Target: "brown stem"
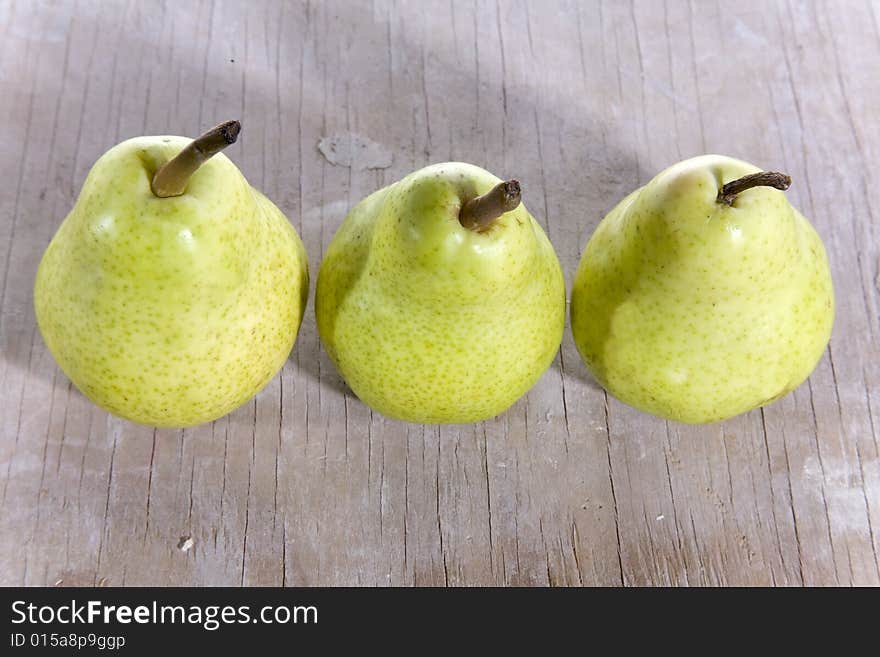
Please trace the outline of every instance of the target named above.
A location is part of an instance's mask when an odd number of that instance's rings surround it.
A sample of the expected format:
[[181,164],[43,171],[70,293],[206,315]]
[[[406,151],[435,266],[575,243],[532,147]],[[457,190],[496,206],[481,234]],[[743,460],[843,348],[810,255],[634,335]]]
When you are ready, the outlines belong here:
[[717,196],[716,201],[731,206],[737,195],[742,192],[751,188],[759,186],[769,186],[777,189],[783,191],[787,190],[791,184],[791,177],[786,174],[775,172],[758,172],[724,184]]
[[461,208],[459,218],[460,222],[464,227],[477,232],[482,232],[486,230],[499,218],[505,213],[514,210],[521,202],[521,188],[519,182],[515,180],[501,182],[488,192],[466,202]]
[[183,195],[191,175],[206,161],[236,141],[241,127],[239,121],[229,121],[216,126],[194,140],[177,155],[162,166],[153,177],[151,185],[152,192],[158,197],[163,198]]

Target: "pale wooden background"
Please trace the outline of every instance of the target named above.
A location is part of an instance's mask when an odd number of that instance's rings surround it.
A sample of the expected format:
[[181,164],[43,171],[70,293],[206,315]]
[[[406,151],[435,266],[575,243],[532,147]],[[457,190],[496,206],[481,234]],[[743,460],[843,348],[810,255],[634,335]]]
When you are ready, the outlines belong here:
[[[231,2],[40,2],[0,1],[0,272],[3,276],[0,330],[0,584],[524,585],[765,584],[880,584],[880,391],[877,191],[880,187],[880,4],[867,1],[819,2],[436,2],[241,3]],[[289,216],[307,245],[314,280],[322,253],[348,208],[365,194],[429,162],[462,159],[523,181],[526,204],[547,229],[570,281],[581,249],[602,215],[627,192],[676,159],[717,151],[793,174],[790,198],[815,223],[829,250],[839,300],[832,344],[808,383],[769,408],[712,426],[690,427],[651,418],[608,398],[591,382],[567,332],[559,358],[531,393],[501,418],[468,427],[410,426],[373,414],[345,389],[318,343],[311,305],[287,366],[253,402],[214,424],[183,431],[156,431],[110,417],[83,398],[59,372],[35,328],[31,289],[37,262],[97,156],[120,140],[140,134],[190,134],[228,118],[242,118],[242,139],[228,154]],[[365,156],[332,164],[317,148],[322,137],[369,139]]]

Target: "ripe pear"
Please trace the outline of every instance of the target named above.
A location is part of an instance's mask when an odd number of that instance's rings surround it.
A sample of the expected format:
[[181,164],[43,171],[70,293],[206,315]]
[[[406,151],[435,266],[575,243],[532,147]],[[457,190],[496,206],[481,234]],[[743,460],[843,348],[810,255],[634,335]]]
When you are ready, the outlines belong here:
[[237,139],[239,123],[227,122],[194,140],[174,136],[130,138],[109,150],[94,164],[72,209],[49,244],[37,271],[34,293],[36,317],[47,346],[66,375],[90,399],[109,412],[148,426],[184,427],[217,419],[247,401],[275,375],[288,357],[300,325],[308,293],[307,259],[301,240],[280,210],[250,185],[237,168],[220,150]]
[[825,250],[814,228],[788,201],[783,191],[791,182],[784,174],[765,172],[746,162],[718,155],[706,155],[677,163],[625,198],[604,218],[588,243],[577,271],[571,298],[571,327],[579,352],[598,381],[619,400],[660,417],[690,423],[704,423],[728,418],[774,401],[800,385],[813,370],[830,338],[834,311],[832,282]]
[[458,423],[480,421],[502,413],[528,391],[554,359],[561,340],[565,316],[565,285],[558,259],[543,230],[520,202],[520,187],[516,181],[504,182],[481,168],[463,162],[428,166],[369,196],[352,209],[329,246],[319,272],[316,296],[317,327],[326,350],[347,383],[362,402],[389,417],[423,423]]

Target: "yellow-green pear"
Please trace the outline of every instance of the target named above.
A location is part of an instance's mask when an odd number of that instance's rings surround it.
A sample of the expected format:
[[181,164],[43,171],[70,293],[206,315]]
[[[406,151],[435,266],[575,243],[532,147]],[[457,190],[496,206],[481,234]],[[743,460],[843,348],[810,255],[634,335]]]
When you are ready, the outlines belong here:
[[834,311],[832,282],[824,246],[813,227],[788,201],[784,193],[791,181],[784,173],[764,172],[745,162],[718,155],[704,155],[675,164],[621,201],[599,224],[580,261],[571,295],[571,323],[575,342],[590,371],[609,392],[634,407],[665,418],[690,423],[703,423],[724,419],[775,401],[802,383],[813,370],[829,340]]
[[527,392],[551,363],[560,345],[565,315],[565,285],[556,254],[540,226],[520,202],[520,187],[516,181],[504,182],[479,167],[463,163],[445,163],[426,167],[365,198],[352,210],[332,240],[319,271],[316,296],[317,325],[324,346],[344,379],[361,400],[384,415],[413,422],[458,423],[484,420],[503,412]]
[[282,212],[249,184],[234,164],[219,151],[236,140],[241,125],[228,121],[195,140],[172,136],[131,138],[109,150],[93,166],[74,206],[49,244],[38,269],[34,292],[36,317],[47,346],[66,375],[90,399],[109,412],[146,425],[184,427],[217,419],[247,401],[277,373],[289,355],[301,321],[308,292],[307,258],[300,239]]

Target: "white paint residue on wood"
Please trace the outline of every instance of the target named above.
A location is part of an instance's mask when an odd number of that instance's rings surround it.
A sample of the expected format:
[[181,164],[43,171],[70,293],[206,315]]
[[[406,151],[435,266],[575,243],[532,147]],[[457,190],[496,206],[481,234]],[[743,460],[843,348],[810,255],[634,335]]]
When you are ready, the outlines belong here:
[[322,138],[318,143],[318,149],[327,161],[333,165],[350,167],[356,170],[379,169],[387,169],[393,164],[393,156],[391,151],[383,145],[355,133],[342,133]]

